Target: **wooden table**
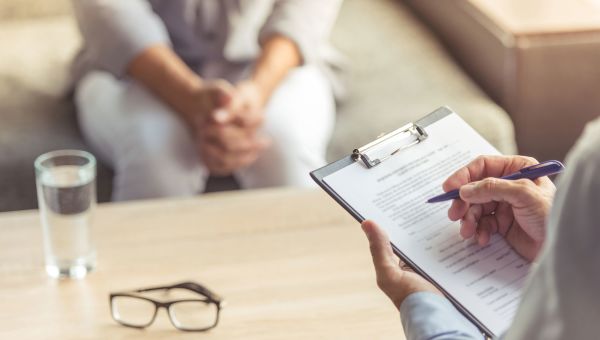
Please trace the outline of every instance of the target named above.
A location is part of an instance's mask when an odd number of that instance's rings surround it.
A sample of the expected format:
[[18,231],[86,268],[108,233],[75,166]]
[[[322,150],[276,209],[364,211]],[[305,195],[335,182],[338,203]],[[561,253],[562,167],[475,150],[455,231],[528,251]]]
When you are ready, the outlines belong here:
[[[126,339],[132,338],[273,339],[400,339],[403,335],[397,311],[377,289],[367,243],[357,223],[321,191],[278,189],[262,191],[212,194],[192,199],[164,200],[101,205],[97,211],[95,229],[99,259],[98,269],[83,280],[54,280],[46,277],[43,268],[41,229],[37,211],[31,211],[0,214],[0,339]],[[217,328],[204,334],[179,332],[171,326],[163,309],[150,328],[141,331],[117,325],[110,317],[108,292],[173,283],[184,280],[194,280],[206,285],[228,301]]]

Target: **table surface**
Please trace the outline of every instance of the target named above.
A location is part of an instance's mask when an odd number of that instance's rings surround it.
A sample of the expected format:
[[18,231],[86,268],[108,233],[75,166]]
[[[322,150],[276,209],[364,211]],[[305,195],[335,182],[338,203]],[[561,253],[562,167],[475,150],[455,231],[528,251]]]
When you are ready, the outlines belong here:
[[600,31],[600,0],[483,0],[467,0],[466,4],[483,13],[497,24],[515,34],[538,34],[580,31]]
[[[403,334],[397,311],[377,288],[367,243],[358,224],[328,197],[319,190],[274,189],[261,191],[211,194],[191,199],[176,199],[100,205],[95,215],[94,232],[99,258],[98,268],[83,280],[56,280],[46,277],[43,268],[41,229],[37,211],[0,213],[0,339],[105,339],[156,338],[251,339],[403,339]],[[110,317],[108,296],[111,292],[179,282],[185,280],[199,281],[225,298],[227,306],[223,309],[218,327],[205,334],[179,332],[172,327],[164,310],[159,313],[154,324],[144,331],[118,326]]]

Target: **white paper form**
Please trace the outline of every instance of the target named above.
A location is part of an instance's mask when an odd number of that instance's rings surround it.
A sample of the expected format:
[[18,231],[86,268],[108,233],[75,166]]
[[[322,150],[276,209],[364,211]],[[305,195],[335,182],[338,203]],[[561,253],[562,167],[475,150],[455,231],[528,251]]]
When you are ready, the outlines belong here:
[[428,204],[425,200],[443,192],[441,186],[447,177],[479,155],[499,153],[456,114],[451,114],[424,128],[429,136],[425,141],[406,149],[369,170],[361,162],[357,162],[325,177],[324,181],[361,215],[376,222],[386,230],[393,244],[496,336],[501,335],[511,323],[520,299],[521,292],[530,264],[515,252],[500,235],[494,235],[487,246],[482,247],[472,240],[463,240],[459,235],[459,223],[450,221],[446,215],[451,202]]

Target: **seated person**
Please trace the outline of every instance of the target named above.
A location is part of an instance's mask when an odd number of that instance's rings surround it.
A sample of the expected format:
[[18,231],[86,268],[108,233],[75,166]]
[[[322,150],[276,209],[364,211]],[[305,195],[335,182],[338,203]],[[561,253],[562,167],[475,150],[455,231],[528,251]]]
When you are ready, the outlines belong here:
[[[492,234],[499,233],[523,257],[535,262],[520,305],[511,327],[502,339],[596,339],[600,330],[600,299],[598,291],[600,284],[600,138],[600,118],[591,123],[568,157],[565,173],[559,178],[560,182],[556,197],[554,186],[546,176],[533,181],[526,179],[511,181],[488,177],[500,177],[537,162],[533,159],[519,156],[492,156],[480,157],[448,178],[444,185],[446,192],[459,187],[461,200],[455,200],[448,213],[450,220],[461,220],[460,234],[465,238],[475,237],[481,246],[487,244]],[[401,313],[402,322],[408,339],[483,339],[482,334],[450,304],[432,284],[413,272],[400,268],[384,231],[371,221],[365,221],[362,226],[369,240],[379,286],[392,301]]]
[[334,80],[326,55],[332,55],[327,40],[342,0],[278,0],[256,1],[225,0],[87,0],[72,2],[85,43],[74,64],[75,98],[79,122],[84,136],[99,157],[111,165],[115,172],[113,200],[121,200],[190,195],[202,192],[209,174],[220,176],[233,174],[243,188],[252,188],[286,185],[305,186],[312,184],[307,172],[322,165],[335,118],[333,87]]

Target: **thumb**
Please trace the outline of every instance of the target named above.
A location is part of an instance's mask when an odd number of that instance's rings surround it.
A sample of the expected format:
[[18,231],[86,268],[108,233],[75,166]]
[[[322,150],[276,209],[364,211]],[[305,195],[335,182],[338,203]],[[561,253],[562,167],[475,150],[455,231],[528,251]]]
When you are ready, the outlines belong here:
[[219,79],[214,81],[211,83],[212,87],[213,102],[216,107],[224,107],[230,105],[231,101],[232,101],[234,96],[235,90],[234,86],[228,82],[224,80]]
[[244,113],[245,113],[243,117],[239,117],[239,120],[242,125],[246,127],[252,128],[256,128],[260,126],[261,126],[264,121],[264,115],[262,111],[260,110],[251,109],[249,110],[245,110]]
[[375,269],[378,276],[388,269],[390,265],[396,268],[397,263],[394,259],[394,255],[391,249],[389,238],[383,230],[376,224],[372,221],[368,220],[362,223],[362,228],[368,239],[371,253]]
[[478,204],[486,203],[494,201],[499,202],[506,202],[513,206],[520,206],[525,205],[531,201],[532,195],[531,187],[536,185],[527,179],[513,181],[496,178],[487,178],[480,181],[470,183],[465,185],[460,188],[460,196],[462,200],[469,203]]
[[212,83],[209,89],[208,94],[210,98],[212,117],[216,123],[227,123],[233,119],[230,108],[235,101],[235,88],[226,81],[218,80]]

